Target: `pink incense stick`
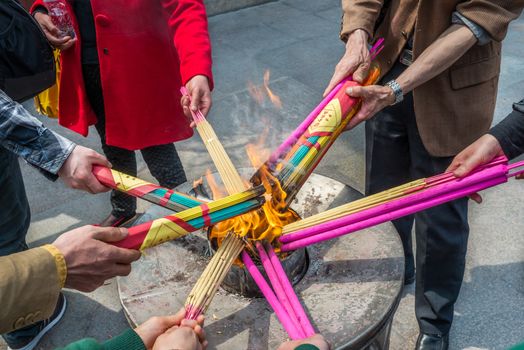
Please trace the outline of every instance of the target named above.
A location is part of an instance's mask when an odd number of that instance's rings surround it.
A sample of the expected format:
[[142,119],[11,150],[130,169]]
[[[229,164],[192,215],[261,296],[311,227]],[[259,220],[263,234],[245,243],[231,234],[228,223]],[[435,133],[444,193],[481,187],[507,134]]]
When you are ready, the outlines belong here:
[[284,288],[280,282],[279,276],[277,274],[268,256],[264,247],[260,242],[256,242],[256,247],[259,253],[260,259],[275,293],[278,299],[281,303],[286,311],[292,322],[293,322],[300,334],[300,338],[302,339],[306,338],[305,332],[302,328],[294,309],[291,304],[289,299],[284,290]]
[[431,187],[423,191],[418,192],[390,201],[362,211],[347,215],[337,219],[290,233],[279,238],[280,242],[287,243],[318,234],[318,233],[331,230],[357,222],[394,210],[413,204],[413,203],[428,200],[436,196],[449,192],[457,191],[465,187],[506,174],[508,168],[504,165],[499,165],[476,173],[463,178]]
[[260,272],[251,259],[246,251],[242,251],[242,258],[246,268],[256,283],[266,299],[274,311],[278,319],[292,340],[297,340],[302,339],[299,331],[273,292]]
[[280,282],[284,289],[285,293],[288,297],[300,323],[301,327],[305,333],[305,337],[311,337],[316,333],[299,300],[295,292],[291,283],[286,274],[278,257],[275,253],[273,247],[267,243],[266,248],[267,252],[272,265],[275,270],[276,274],[280,280]]
[[334,97],[338,92],[341,88],[345,82],[351,80],[351,78],[345,78],[330,91],[330,92],[319,104],[304,120],[284,142],[272,153],[269,159],[269,163],[273,164],[277,162],[279,158],[295,145],[296,141],[300,138],[318,115]]
[[476,192],[508,181],[506,175],[500,175],[497,177],[493,178],[470,185],[454,191],[435,196],[434,198],[407,206],[403,208],[395,209],[391,208],[391,211],[348,225],[340,227],[336,229],[320,232],[316,235],[312,236],[286,244],[281,247],[281,251],[287,251],[294,250],[357,231],[367,228],[408,215],[439,205],[449,201],[464,197]]

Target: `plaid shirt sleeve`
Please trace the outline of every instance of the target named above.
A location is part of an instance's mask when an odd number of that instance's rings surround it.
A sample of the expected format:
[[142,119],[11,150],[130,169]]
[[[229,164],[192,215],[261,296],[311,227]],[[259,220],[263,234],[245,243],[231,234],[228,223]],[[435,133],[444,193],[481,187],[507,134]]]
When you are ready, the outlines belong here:
[[44,127],[42,123],[31,115],[24,107],[15,102],[0,89],[0,146],[14,153],[25,160],[30,164],[36,167],[48,178],[54,180],[57,178],[57,173],[76,145],[69,140]]

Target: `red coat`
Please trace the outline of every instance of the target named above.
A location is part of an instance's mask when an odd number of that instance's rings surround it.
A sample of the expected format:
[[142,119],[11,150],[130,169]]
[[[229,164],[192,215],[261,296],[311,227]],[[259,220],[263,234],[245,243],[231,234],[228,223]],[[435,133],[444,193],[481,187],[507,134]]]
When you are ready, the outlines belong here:
[[[91,0],[96,30],[99,61],[106,116],[106,140],[108,144],[132,150],[173,142],[191,137],[193,133],[181,109],[179,88],[195,75],[201,74],[208,77],[212,87],[211,50],[205,10],[202,0]],[[86,96],[81,66],[81,37],[76,44],[61,53],[61,70],[59,105],[59,123],[64,126],[87,137],[89,125],[95,124],[97,120]],[[79,37],[78,23],[70,4],[68,4],[75,31]],[[42,0],[36,0],[32,7],[45,6]]]

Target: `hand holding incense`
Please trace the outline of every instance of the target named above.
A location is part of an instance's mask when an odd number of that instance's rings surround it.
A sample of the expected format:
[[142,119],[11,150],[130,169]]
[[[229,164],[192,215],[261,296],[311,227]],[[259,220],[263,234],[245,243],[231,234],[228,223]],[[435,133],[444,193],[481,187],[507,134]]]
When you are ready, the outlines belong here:
[[[197,129],[215,165],[228,193],[231,194],[242,192],[247,188],[237,171],[213,129],[200,110],[194,111],[190,109],[194,121]],[[182,94],[191,98],[186,88],[183,86],[180,90]]]

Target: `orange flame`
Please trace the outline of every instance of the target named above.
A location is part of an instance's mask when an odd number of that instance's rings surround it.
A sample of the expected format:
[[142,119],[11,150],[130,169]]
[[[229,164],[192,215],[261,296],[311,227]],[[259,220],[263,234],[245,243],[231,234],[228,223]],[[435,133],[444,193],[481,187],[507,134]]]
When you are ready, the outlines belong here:
[[[298,215],[287,207],[285,200],[287,195],[282,189],[278,181],[268,170],[264,165],[259,170],[260,179],[266,190],[266,201],[260,209],[250,212],[238,217],[219,223],[212,228],[209,238],[216,241],[219,246],[229,231],[234,231],[238,236],[246,237],[250,240],[265,240],[274,244],[278,243],[277,237],[281,235],[283,226],[295,221],[299,219]],[[249,144],[246,148],[248,156],[252,164],[258,168],[263,162],[264,156],[267,151],[261,149],[260,145]]]
[[272,91],[269,87],[270,74],[270,70],[266,70],[264,74],[264,87],[267,93],[274,106],[275,106],[280,109],[282,108],[282,103],[280,97],[272,92]]

